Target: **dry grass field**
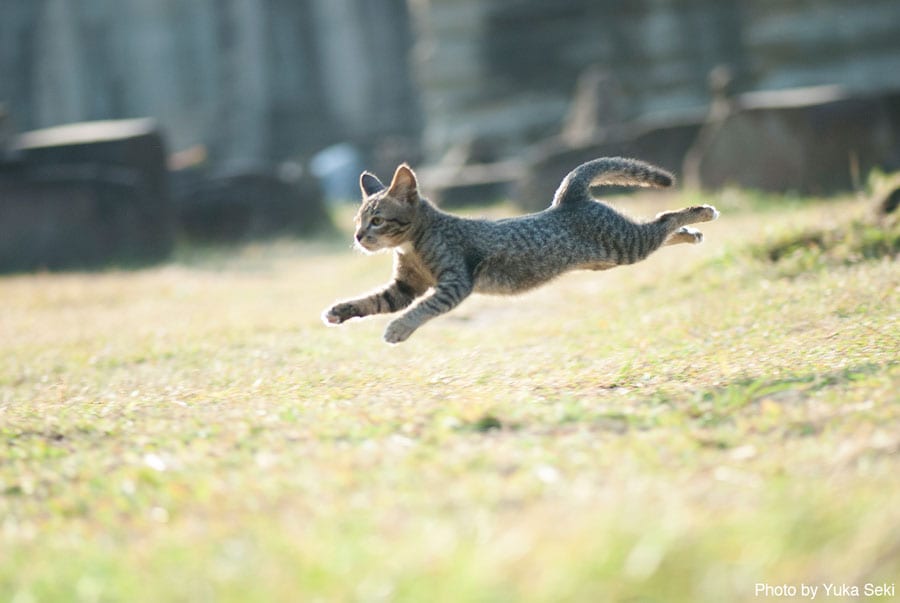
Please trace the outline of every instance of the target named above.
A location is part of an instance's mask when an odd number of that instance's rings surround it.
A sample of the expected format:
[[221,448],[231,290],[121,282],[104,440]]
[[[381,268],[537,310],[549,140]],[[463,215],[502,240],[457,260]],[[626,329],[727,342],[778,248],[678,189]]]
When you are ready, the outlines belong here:
[[[773,198],[730,192],[705,199],[723,211],[718,222],[702,225],[706,244],[665,248],[641,264],[600,273],[576,273],[520,298],[473,297],[394,347],[380,341],[387,316],[326,329],[318,315],[332,300],[366,291],[389,278],[390,256],[363,256],[349,250],[349,240],[256,244],[232,251],[185,250],[170,264],[146,270],[0,276],[0,600],[18,603],[68,602],[333,601],[519,602],[598,601],[704,602],[786,600],[758,587],[817,585],[824,600],[823,584],[858,586],[900,583],[900,281],[898,228],[865,226],[862,201]],[[655,194],[616,202],[632,215],[647,216],[697,200]]]

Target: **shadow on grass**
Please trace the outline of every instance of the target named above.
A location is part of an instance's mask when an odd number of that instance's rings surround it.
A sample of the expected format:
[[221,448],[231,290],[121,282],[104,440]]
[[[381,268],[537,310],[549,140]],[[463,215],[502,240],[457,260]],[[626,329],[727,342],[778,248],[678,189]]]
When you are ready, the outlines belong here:
[[853,264],[868,260],[876,260],[887,257],[894,258],[900,253],[900,221],[878,223],[868,220],[856,219],[836,227],[809,228],[787,231],[763,243],[750,247],[750,255],[756,259],[776,265],[780,273],[786,276],[793,276],[823,267]]
[[[809,418],[803,412],[803,418],[789,417],[783,408],[792,405],[801,405],[817,392],[833,387],[866,380],[882,371],[889,370],[890,366],[884,366],[873,363],[863,364],[824,373],[813,373],[772,380],[755,377],[741,379],[722,387],[700,393],[686,406],[685,411],[690,420],[698,427],[708,429],[731,425],[736,421],[737,415],[752,407],[768,420],[754,427],[758,430],[766,431],[779,430],[784,437],[799,437],[812,436],[821,432],[824,419],[816,420]],[[713,439],[700,443],[719,448],[729,448],[734,443],[727,439]]]
[[[458,436],[480,437],[497,433],[552,437],[582,431],[622,437],[630,433],[656,431],[691,434],[700,446],[727,449],[739,445],[749,433],[771,434],[781,438],[816,436],[835,415],[810,413],[807,404],[818,392],[868,380],[890,370],[893,365],[865,363],[824,373],[810,373],[775,379],[753,376],[737,379],[721,387],[689,393],[682,389],[655,390],[629,389],[613,394],[607,388],[597,395],[562,397],[545,400],[528,407],[494,407],[490,412],[467,418],[453,415],[451,431]],[[842,414],[837,405],[834,412]]]

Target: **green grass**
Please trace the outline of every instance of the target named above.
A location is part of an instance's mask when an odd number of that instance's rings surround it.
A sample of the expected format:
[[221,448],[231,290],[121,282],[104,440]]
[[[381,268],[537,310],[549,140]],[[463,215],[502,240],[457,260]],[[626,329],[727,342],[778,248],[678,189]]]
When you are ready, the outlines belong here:
[[[730,191],[720,221],[704,226],[705,245],[668,247],[642,264],[601,273],[575,273],[531,294],[511,299],[475,297],[394,348],[381,343],[386,316],[326,329],[317,316],[332,300],[362,292],[388,279],[390,258],[355,255],[345,242],[307,244],[285,241],[245,247],[235,252],[183,250],[172,265],[137,271],[0,277],[0,601],[57,601],[751,601],[756,584],[895,583],[900,575],[900,324],[900,276],[894,252],[867,257],[837,246],[804,247],[774,261],[764,253],[800,232],[827,231],[857,221],[863,210],[857,202],[765,202]],[[617,202],[636,216],[688,203],[660,195]],[[792,254],[814,254],[816,261],[784,260]]]

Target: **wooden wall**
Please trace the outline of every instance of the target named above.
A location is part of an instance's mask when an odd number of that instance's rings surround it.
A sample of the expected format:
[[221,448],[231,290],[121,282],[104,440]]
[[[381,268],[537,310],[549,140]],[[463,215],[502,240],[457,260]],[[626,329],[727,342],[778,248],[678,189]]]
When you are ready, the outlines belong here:
[[707,73],[716,65],[727,64],[733,72],[737,92],[839,83],[853,92],[872,93],[900,85],[900,1],[885,0],[637,0],[411,0],[420,37],[416,59],[426,119],[425,142],[432,157],[449,146],[474,135],[496,139],[510,154],[525,143],[559,131],[579,74],[597,64],[615,79],[618,98],[611,121],[632,119],[650,114],[694,115],[705,110],[708,102]]
[[224,163],[263,163],[304,154],[341,140],[370,144],[385,136],[418,136],[422,123],[408,64],[411,36],[405,0],[77,0],[18,0],[0,3],[0,98],[19,132],[77,121],[152,116],[162,125],[171,150],[176,151],[200,144],[208,146],[211,159]]

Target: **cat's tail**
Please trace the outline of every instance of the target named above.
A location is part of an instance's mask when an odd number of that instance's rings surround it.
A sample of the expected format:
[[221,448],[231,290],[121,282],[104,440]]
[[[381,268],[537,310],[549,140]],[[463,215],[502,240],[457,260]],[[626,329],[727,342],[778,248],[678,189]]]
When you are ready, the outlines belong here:
[[589,187],[597,185],[610,185],[656,187],[667,187],[673,185],[675,178],[671,173],[643,161],[618,157],[607,157],[592,160],[582,164],[570,172],[563,180],[556,192],[551,205],[556,206],[572,201],[590,199]]

